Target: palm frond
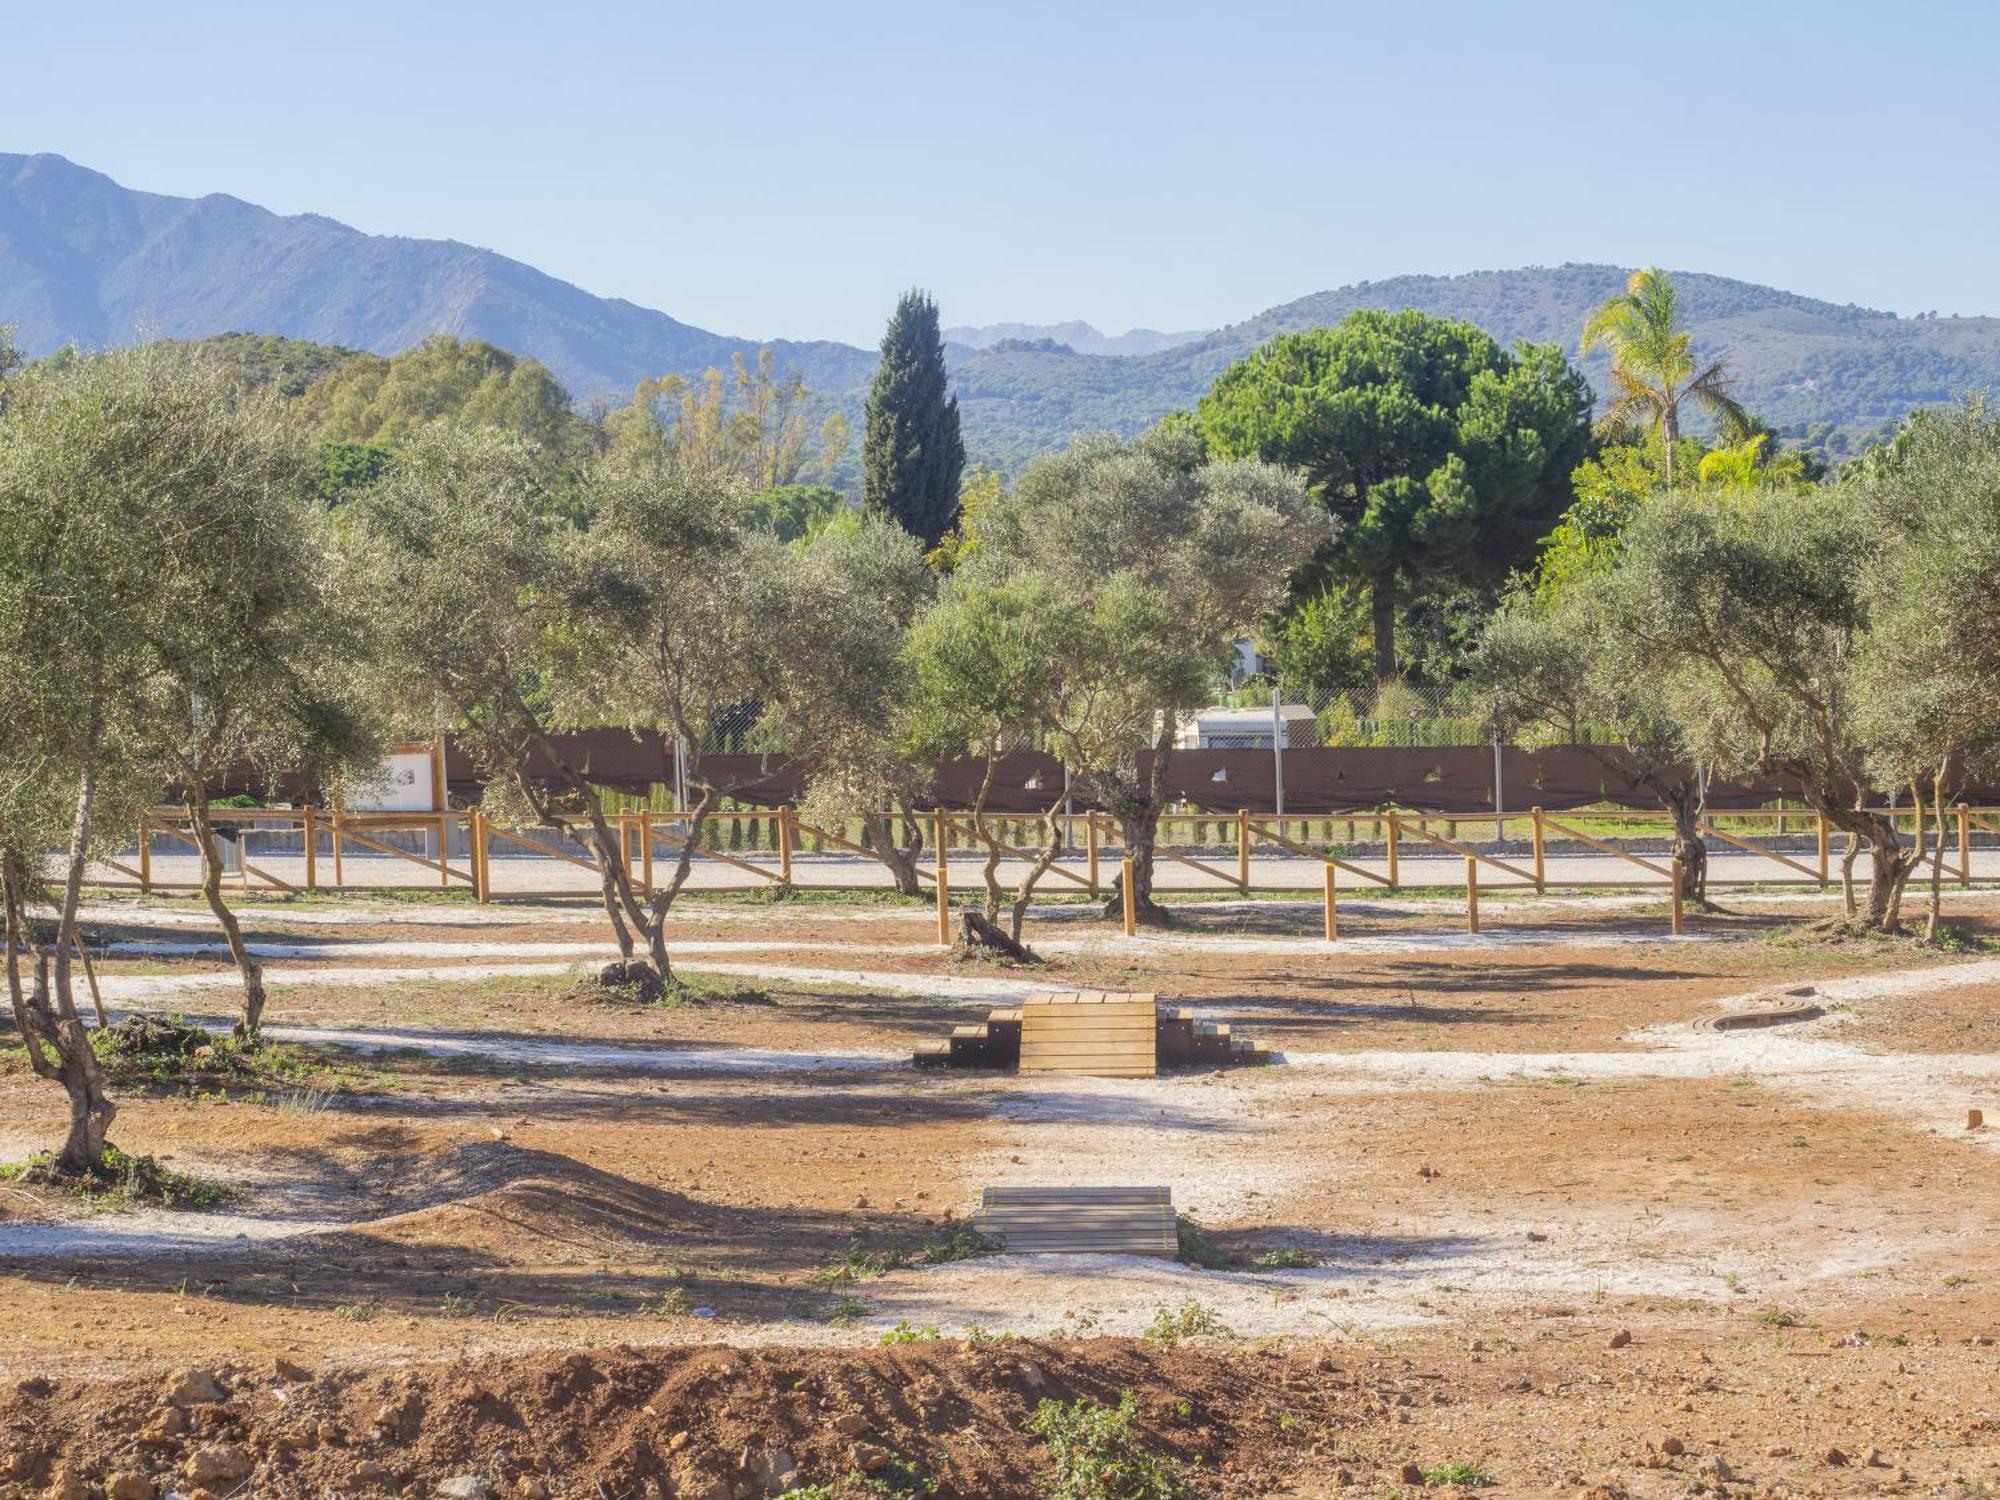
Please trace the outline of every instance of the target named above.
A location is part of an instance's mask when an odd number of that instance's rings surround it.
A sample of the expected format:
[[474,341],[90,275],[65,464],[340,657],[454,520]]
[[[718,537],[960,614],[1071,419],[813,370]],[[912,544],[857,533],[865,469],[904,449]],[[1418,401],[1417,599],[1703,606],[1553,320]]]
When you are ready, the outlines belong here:
[[1733,380],[1728,373],[1725,360],[1717,359],[1692,380],[1682,393],[1683,399],[1692,399],[1722,423],[1727,430],[1747,432],[1752,428],[1752,417],[1733,395]]

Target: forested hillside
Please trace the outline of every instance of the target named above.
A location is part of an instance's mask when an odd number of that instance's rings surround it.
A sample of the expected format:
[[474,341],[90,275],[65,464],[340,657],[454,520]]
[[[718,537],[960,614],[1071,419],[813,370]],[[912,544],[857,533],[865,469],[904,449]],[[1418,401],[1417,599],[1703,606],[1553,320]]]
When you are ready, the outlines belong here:
[[[24,352],[42,355],[71,340],[91,347],[155,336],[190,338],[229,332],[268,334],[382,356],[412,348],[434,332],[488,342],[546,365],[580,405],[627,399],[640,379],[723,368],[758,342],[709,332],[620,299],[598,297],[497,253],[449,241],[372,236],[318,215],[280,216],[222,194],[192,200],[134,191],[57,156],[0,156],[0,324],[12,323]],[[1587,313],[1622,284],[1627,271],[1607,265],[1568,265],[1441,277],[1409,276],[1315,293],[1169,348],[1156,345],[1190,336],[1139,330],[1112,338],[1083,323],[954,329],[949,349],[970,458],[1010,470],[1085,430],[1131,433],[1169,411],[1191,405],[1229,363],[1272,335],[1335,322],[1356,308],[1413,309],[1473,321],[1505,344],[1526,338],[1574,349]],[[1852,452],[1911,408],[2000,387],[2000,318],[1901,317],[1720,277],[1679,273],[1689,324],[1701,349],[1728,359],[1744,403],[1792,439],[1837,458]],[[856,421],[877,352],[828,341],[775,341],[777,364],[802,376],[820,403]],[[293,350],[305,363],[279,374],[303,385],[325,368]],[[1604,367],[1584,366],[1602,390]]]

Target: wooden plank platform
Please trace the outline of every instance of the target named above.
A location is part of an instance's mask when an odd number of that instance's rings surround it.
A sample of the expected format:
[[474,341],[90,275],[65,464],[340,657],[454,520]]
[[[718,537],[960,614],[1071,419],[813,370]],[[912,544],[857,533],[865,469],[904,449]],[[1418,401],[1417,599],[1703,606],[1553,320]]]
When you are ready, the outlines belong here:
[[1093,1253],[1142,1255],[1175,1258],[1178,1251],[1177,1223],[1168,1187],[1009,1187],[986,1189],[974,1224],[979,1233],[1001,1243],[1007,1251],[1021,1253]]
[[1156,995],[1108,993],[1100,991],[1062,991],[1030,995],[1021,1009],[1020,1070],[1114,1077],[1152,1077],[1158,1069],[1157,1037],[1158,1011]]

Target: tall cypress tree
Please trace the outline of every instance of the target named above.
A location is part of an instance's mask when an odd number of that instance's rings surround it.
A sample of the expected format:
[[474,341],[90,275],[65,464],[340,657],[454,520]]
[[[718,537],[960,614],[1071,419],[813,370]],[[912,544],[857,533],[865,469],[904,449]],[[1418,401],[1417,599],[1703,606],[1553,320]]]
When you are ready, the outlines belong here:
[[881,347],[882,356],[867,401],[863,454],[864,496],[867,507],[894,520],[931,550],[958,520],[960,481],[965,459],[957,399],[947,395],[947,377],[937,309],[928,295],[914,290],[904,295],[890,320]]

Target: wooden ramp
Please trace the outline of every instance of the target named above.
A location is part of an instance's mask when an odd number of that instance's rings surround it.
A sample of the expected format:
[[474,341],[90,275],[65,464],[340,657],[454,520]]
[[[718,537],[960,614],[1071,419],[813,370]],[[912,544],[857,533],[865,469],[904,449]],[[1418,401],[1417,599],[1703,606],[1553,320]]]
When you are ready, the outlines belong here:
[[[920,1043],[914,1050],[913,1060],[917,1067],[941,1069],[1016,1069],[1022,1067],[1024,1022],[1029,1007],[1056,1004],[1063,996],[1037,993],[1019,1007],[992,1009],[985,1022],[955,1025],[949,1037]],[[1260,1064],[1272,1061],[1271,1052],[1249,1036],[1233,1032],[1229,1024],[1198,1021],[1190,1008],[1156,1005],[1152,1068],[1135,1076],[1145,1076],[1162,1069]],[[1072,1028],[1093,1014],[1101,1021],[1104,1013],[1075,1009],[1066,1018],[1050,1014],[1041,1019],[1061,1032],[1065,1019]],[[1041,1071],[1098,1072],[1097,1067],[1074,1067],[1049,1052]],[[1097,1003],[1146,1001],[1150,996],[1112,993],[1103,995]],[[1119,1058],[1120,1065],[1110,1076],[1134,1076]]]
[[1150,1077],[1156,1075],[1158,1010],[1156,995],[1064,990],[1030,996],[1022,1008],[1019,1066],[1021,1072],[1053,1072],[1108,1077]]
[[1124,1254],[1176,1258],[1178,1251],[1177,1222],[1168,1187],[990,1187],[984,1191],[982,1208],[973,1220],[978,1231],[1010,1252]]

